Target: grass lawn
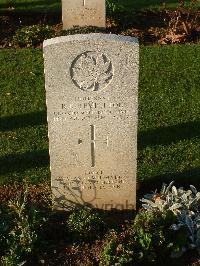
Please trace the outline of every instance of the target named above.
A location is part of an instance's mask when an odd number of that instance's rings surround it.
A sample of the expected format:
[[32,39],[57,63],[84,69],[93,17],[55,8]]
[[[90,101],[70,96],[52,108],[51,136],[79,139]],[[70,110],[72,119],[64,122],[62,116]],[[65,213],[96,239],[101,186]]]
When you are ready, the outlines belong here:
[[[0,14],[8,13],[11,12],[15,13],[16,12],[29,13],[27,12],[49,13],[55,12],[57,13],[61,12],[61,1],[57,0],[0,0]],[[165,3],[167,8],[176,8],[178,5],[178,0],[165,0],[167,1],[161,0],[112,0],[113,3],[119,5],[128,10],[133,9],[137,10],[144,9],[158,9],[162,8],[164,3]],[[198,3],[194,5],[200,8],[200,1],[198,1]],[[187,4],[191,1],[190,0],[186,0],[186,4]]]
[[45,14],[52,13],[56,13],[61,12],[61,1],[57,0],[0,0],[0,14],[4,15],[4,12],[13,12],[11,13],[19,12],[26,13],[30,12],[47,13]]
[[[167,8],[174,8],[178,7],[178,0],[112,0],[113,3],[118,3],[122,6],[123,6],[128,10],[133,9],[137,10],[148,9],[159,9],[164,7],[162,6],[166,5]],[[193,6],[197,7],[200,7],[200,2],[199,1]],[[190,0],[185,0],[186,6],[189,6]]]
[[[200,86],[199,80],[200,58],[200,45],[183,45],[181,46],[169,46],[161,47],[157,46],[147,47],[141,47],[140,56],[139,114],[138,173],[138,180],[158,185],[158,181],[167,181],[173,179],[181,179],[181,183],[185,181],[199,184],[200,172]],[[1,101],[0,144],[0,184],[6,184],[21,180],[27,176],[33,184],[50,179],[46,114],[42,51],[38,49],[24,49],[20,50],[0,50],[0,97]]]

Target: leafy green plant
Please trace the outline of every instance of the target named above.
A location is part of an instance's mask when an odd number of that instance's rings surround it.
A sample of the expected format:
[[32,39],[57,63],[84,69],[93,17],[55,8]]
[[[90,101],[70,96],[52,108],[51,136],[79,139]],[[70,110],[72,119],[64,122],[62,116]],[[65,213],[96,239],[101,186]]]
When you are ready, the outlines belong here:
[[27,184],[25,184],[23,192],[18,194],[15,199],[9,201],[7,205],[1,208],[1,216],[0,231],[1,241],[0,239],[1,247],[1,251],[2,255],[1,264],[6,266],[9,265],[9,266],[24,265],[28,256],[28,255],[32,254],[36,247],[36,244],[38,240],[38,231],[42,223],[46,221],[44,218],[35,207],[28,204],[28,188]]
[[7,206],[1,205],[0,208],[0,245],[1,247],[0,252],[0,256],[1,256],[5,255],[6,249],[7,251],[8,245],[7,240],[9,236],[9,233],[11,229],[13,226],[13,218],[14,218],[12,213]]
[[10,209],[14,217],[13,226],[8,235],[7,243],[9,248],[7,252],[3,258],[3,264],[8,265],[18,265],[22,263],[22,261],[21,261],[25,254],[27,254],[31,252],[33,248],[33,245],[37,238],[36,232],[34,231],[33,224],[29,221],[29,217],[26,213],[27,193],[27,190],[26,189],[23,196],[16,199],[9,202],[8,206]]
[[167,211],[162,213],[150,211],[148,210],[143,210],[137,215],[133,224],[133,228],[135,233],[135,240],[141,248],[141,252],[143,260],[148,262],[152,262],[157,261],[165,256],[169,256],[174,251],[178,252],[182,251],[182,247],[187,243],[186,231],[181,228],[175,232],[169,227],[176,221],[176,216],[171,211]]
[[111,231],[111,232],[106,238],[106,242],[103,248],[101,255],[101,264],[104,265],[147,265],[151,263],[160,263],[172,254],[173,254],[174,258],[177,254],[182,254],[182,248],[187,242],[186,232],[185,232],[184,228],[181,228],[175,232],[169,227],[176,221],[176,216],[170,211],[163,213],[149,211],[145,210],[141,210],[137,215],[133,223],[124,228],[122,232]]
[[135,241],[133,236],[134,234],[131,228],[127,229],[123,230],[125,231],[119,233],[113,230],[106,236],[106,242],[103,248],[101,255],[101,260],[100,265],[125,265],[129,264],[134,265],[139,261],[140,257],[140,253],[138,249],[137,244]]
[[49,26],[41,25],[33,25],[31,26],[26,26],[21,28],[17,30],[13,38],[13,43],[15,46],[24,47],[34,47],[38,45],[44,41],[44,40],[49,38],[54,37],[54,32]]
[[121,9],[123,9],[123,6],[118,5],[115,1],[111,0],[106,0],[107,14],[109,17],[114,18],[116,15],[120,10]]
[[124,7],[124,5],[119,3],[118,1],[114,0],[107,0],[106,3],[107,11],[106,9],[107,16],[108,18],[117,22],[118,26],[121,27],[125,25],[129,25],[132,23],[135,16],[134,17],[134,12],[131,8],[131,10]]
[[69,231],[73,232],[82,237],[87,238],[93,238],[100,234],[104,231],[105,227],[105,223],[103,221],[101,216],[96,211],[89,208],[82,208],[78,210],[76,210],[70,215],[68,220],[67,223]]
[[154,213],[158,212],[163,213],[168,210],[174,213],[176,220],[170,227],[174,232],[184,228],[185,234],[187,238],[187,243],[182,247],[185,252],[188,248],[191,249],[196,248],[200,253],[200,194],[195,187],[191,185],[189,190],[185,190],[181,187],[177,189],[173,184],[175,182],[171,182],[169,185],[163,184],[160,194],[156,191],[150,194],[145,195],[141,201],[143,202],[143,208]]

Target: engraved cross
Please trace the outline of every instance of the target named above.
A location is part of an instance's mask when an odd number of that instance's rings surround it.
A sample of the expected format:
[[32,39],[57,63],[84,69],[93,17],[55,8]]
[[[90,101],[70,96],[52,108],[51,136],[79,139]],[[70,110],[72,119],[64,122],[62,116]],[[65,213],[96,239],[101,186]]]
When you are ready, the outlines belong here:
[[[97,140],[96,137],[96,130],[95,125],[90,125],[91,137],[91,167],[95,167],[96,163],[96,143],[98,142],[105,143],[107,146],[108,148],[108,135],[105,140]],[[82,144],[84,142],[80,139],[78,139],[78,144]]]
[[[97,159],[95,159],[96,155],[95,157],[96,153],[96,142],[100,142],[98,141],[102,142],[101,140],[97,140],[96,138],[95,125],[91,125],[90,128],[91,126],[91,167],[95,167],[95,162],[96,164],[95,160]],[[105,142],[103,139],[103,143],[105,143],[108,147],[108,137],[107,135]]]

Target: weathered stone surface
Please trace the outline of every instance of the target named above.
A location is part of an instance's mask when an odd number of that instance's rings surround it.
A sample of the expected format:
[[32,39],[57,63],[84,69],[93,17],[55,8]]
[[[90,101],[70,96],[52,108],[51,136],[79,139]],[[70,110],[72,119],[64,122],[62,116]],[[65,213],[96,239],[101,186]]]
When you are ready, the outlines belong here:
[[71,28],[74,26],[90,26],[105,27],[105,16],[106,18],[105,9],[105,0],[62,0],[62,11],[63,25],[63,29],[66,29]]
[[45,75],[47,106],[52,186],[56,208],[67,209],[80,204],[87,204],[99,209],[134,209],[136,202],[136,176],[137,138],[138,86],[139,45],[135,38],[114,35],[94,34],[87,35],[76,35],[51,39],[44,42]]

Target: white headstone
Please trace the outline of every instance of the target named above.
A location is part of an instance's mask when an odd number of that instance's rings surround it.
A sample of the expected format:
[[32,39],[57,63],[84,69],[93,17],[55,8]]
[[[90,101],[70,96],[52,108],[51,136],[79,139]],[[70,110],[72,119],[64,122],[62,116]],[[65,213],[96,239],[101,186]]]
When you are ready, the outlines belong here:
[[68,29],[73,27],[74,26],[90,26],[105,27],[105,0],[62,0],[62,11],[63,25],[63,29]]
[[48,119],[48,124],[52,186],[55,203],[55,208],[66,209],[79,205],[86,204],[99,209],[134,209],[136,205],[137,139],[138,105],[138,84],[139,50],[137,39],[129,37],[101,34],[91,34],[87,35],[76,35],[51,39],[44,42],[45,76]]

